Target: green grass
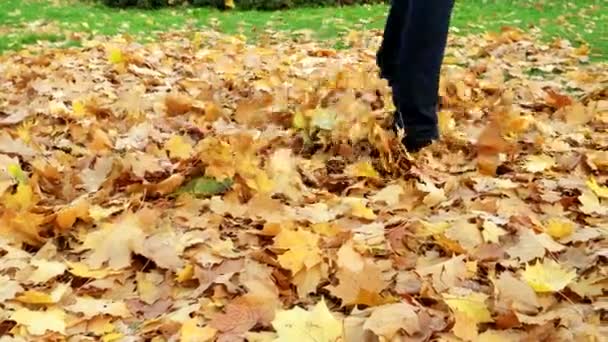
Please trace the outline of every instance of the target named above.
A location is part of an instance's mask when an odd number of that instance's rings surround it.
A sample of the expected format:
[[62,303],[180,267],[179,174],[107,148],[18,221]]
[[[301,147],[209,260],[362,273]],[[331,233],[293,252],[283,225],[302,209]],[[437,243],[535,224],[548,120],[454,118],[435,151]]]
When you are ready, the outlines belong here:
[[[15,50],[32,43],[49,42],[70,46],[78,45],[78,39],[73,33],[89,35],[110,35],[128,33],[143,41],[154,39],[155,33],[187,27],[214,27],[226,33],[241,34],[254,38],[267,30],[278,31],[304,35],[319,39],[333,39],[343,36],[351,30],[370,29],[382,29],[388,8],[383,5],[336,8],[303,8],[277,12],[234,11],[224,12],[207,8],[168,8],[157,10],[130,9],[126,10],[108,8],[94,2],[57,0],[0,0],[0,52],[7,49]],[[533,26],[540,27],[546,40],[550,40],[558,37],[569,39],[576,45],[586,41],[592,48],[592,58],[605,60],[608,56],[608,0],[458,0],[451,26],[462,34],[474,32],[495,31],[504,26],[517,26],[525,29]]]

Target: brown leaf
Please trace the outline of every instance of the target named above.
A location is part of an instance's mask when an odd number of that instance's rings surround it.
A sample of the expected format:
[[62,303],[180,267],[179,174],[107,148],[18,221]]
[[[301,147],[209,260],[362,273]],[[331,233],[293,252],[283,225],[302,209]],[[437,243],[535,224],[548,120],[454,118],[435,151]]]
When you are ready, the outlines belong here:
[[168,114],[173,116],[185,114],[192,109],[193,103],[192,99],[188,96],[184,94],[178,93],[170,93],[165,98],[165,103],[166,109]]

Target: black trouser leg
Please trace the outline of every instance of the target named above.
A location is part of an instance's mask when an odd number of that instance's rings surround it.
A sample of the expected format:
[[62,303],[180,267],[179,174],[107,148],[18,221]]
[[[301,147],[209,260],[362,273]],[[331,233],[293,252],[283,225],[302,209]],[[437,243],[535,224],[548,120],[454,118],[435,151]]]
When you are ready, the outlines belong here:
[[404,28],[401,32],[401,40],[395,77],[392,84],[394,101],[397,109],[396,122],[406,131],[406,144],[415,145],[419,142],[425,142],[438,138],[437,113],[439,76],[446,45],[451,14],[455,0],[402,0],[409,9],[406,13],[410,16],[405,18]]
[[381,78],[387,79],[391,86],[396,76],[398,67],[399,55],[401,48],[401,39],[403,32],[406,28],[409,8],[409,1],[405,0],[393,0],[389,12],[384,32],[383,40],[377,55],[377,63],[380,69],[381,74]]

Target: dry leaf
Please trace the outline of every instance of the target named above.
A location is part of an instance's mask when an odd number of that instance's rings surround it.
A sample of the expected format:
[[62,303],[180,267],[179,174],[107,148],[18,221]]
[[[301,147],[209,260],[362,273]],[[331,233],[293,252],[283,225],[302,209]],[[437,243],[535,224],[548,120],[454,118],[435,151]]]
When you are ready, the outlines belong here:
[[547,292],[555,292],[560,291],[573,281],[576,276],[576,271],[566,271],[556,262],[550,259],[547,259],[543,262],[538,262],[533,265],[527,265],[525,270],[521,273],[523,278],[535,291],[540,293]]
[[404,329],[408,335],[412,335],[416,333],[421,329],[418,316],[413,306],[402,302],[401,303],[389,304],[374,308],[370,317],[365,322],[364,329],[373,331],[378,336],[391,340],[397,333],[400,329]]

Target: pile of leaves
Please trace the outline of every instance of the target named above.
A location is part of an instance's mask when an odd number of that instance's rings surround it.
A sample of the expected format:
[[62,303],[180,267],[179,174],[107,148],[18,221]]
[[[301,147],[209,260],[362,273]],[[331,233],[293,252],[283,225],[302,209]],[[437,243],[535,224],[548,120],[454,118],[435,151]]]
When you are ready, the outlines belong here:
[[608,66],[588,62],[586,45],[574,49],[566,40],[542,44],[532,34],[508,28],[497,34],[451,38],[441,81],[441,141],[411,157],[389,128],[392,108],[388,86],[376,77],[375,54],[380,38],[379,32],[350,33],[351,50],[333,51],[315,43],[290,42],[285,39],[262,39],[257,45],[212,32],[166,34],[159,43],[143,46],[126,38],[98,39],[79,49],[13,53],[0,57],[0,315],[2,340],[203,341],[474,341],[598,341],[606,336],[608,269]]

